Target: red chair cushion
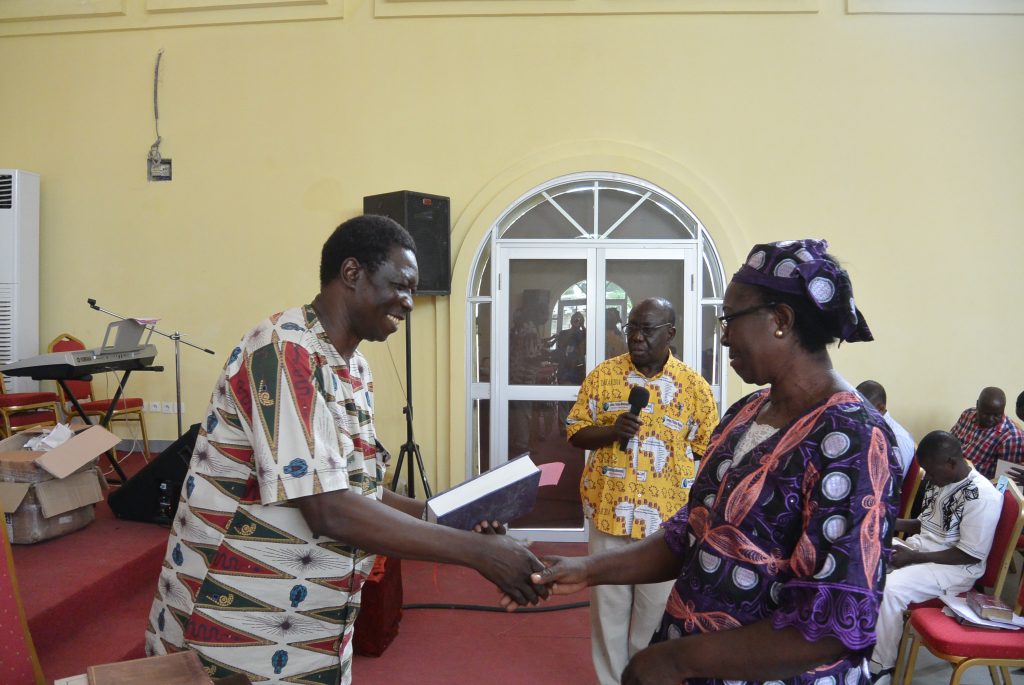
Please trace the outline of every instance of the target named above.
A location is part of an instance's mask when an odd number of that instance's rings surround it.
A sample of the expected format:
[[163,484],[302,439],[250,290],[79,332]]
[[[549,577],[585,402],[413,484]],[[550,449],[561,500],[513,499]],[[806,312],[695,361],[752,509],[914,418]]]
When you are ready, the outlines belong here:
[[17,413],[10,415],[9,419],[11,427],[20,427],[44,423],[56,423],[56,418],[53,411],[34,411],[30,412]]
[[[121,411],[132,409],[142,409],[145,401],[141,398],[120,398],[117,403],[116,410]],[[94,412],[106,412],[110,404],[110,400],[99,400],[95,401],[81,403],[82,410],[87,413]]]
[[0,395],[0,407],[21,406],[49,402],[57,402],[57,397],[55,393],[43,392],[38,393],[22,393],[4,394]]
[[994,659],[1024,659],[1024,630],[1008,630],[977,628],[963,625],[942,613],[940,609],[926,608],[913,611],[910,620],[911,624],[928,646],[939,652],[953,656]]

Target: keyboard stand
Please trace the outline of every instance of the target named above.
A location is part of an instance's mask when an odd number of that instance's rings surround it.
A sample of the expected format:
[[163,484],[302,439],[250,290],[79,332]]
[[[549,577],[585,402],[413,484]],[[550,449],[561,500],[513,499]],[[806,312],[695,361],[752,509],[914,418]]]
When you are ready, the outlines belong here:
[[[108,428],[117,404],[120,399],[129,377],[133,370],[144,371],[163,371],[163,366],[149,366],[136,369],[125,370],[118,384],[113,397],[109,402],[108,408],[104,416],[98,424],[106,429]],[[94,425],[92,421],[82,408],[78,400],[66,385],[66,380],[62,378],[56,381],[64,391],[65,397],[69,398],[78,415],[88,425]],[[123,485],[127,478],[117,461],[116,454],[116,448],[109,451],[106,455],[113,469],[117,474],[120,480],[114,479],[107,479],[111,482]],[[91,380],[91,375],[75,377],[73,380]]]

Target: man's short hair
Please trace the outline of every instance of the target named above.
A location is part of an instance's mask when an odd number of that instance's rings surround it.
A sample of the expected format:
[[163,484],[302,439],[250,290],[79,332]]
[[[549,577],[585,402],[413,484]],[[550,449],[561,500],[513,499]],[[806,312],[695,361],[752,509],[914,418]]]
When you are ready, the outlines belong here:
[[942,458],[963,458],[961,442],[949,432],[942,430],[935,430],[924,436],[918,444],[916,455],[919,461],[933,463]]
[[361,215],[348,220],[339,225],[323,245],[320,266],[320,283],[322,288],[336,278],[345,259],[354,258],[370,273],[375,272],[387,259],[392,248],[396,246],[416,252],[415,242],[406,229],[389,217],[378,215]]
[[1024,392],[1021,392],[1018,396],[1016,400],[1016,407],[1019,408],[1023,405],[1024,405]]
[[856,386],[856,390],[862,394],[872,405],[885,405],[887,401],[886,391],[882,385],[876,381],[872,380],[866,380]]

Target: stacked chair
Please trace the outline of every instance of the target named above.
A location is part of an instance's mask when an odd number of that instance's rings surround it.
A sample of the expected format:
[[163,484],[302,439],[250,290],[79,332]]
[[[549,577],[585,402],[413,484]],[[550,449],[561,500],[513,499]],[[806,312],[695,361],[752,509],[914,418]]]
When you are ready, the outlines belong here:
[[51,392],[38,392],[6,393],[1,373],[0,376],[0,438],[10,437],[17,432],[41,426],[50,426],[55,425],[58,419],[58,396]]

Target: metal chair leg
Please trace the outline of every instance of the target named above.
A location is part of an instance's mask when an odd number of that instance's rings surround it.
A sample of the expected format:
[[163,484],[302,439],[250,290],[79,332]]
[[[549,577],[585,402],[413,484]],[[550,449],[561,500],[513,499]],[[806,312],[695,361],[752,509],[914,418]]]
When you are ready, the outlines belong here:
[[151,456],[149,447],[148,438],[144,416],[144,408],[138,412],[138,419],[140,424],[142,436],[144,458],[146,463],[150,462]]
[[894,670],[891,681],[893,684],[901,682],[903,675],[905,671],[904,666],[904,661],[906,657],[906,652],[909,640],[910,625],[908,619],[908,612],[904,612],[904,621]]
[[[908,660],[903,680],[903,685],[911,685],[913,676],[915,670],[918,651],[921,645],[920,638],[914,633],[912,641],[909,647]],[[912,632],[912,628],[908,625],[906,630]]]

